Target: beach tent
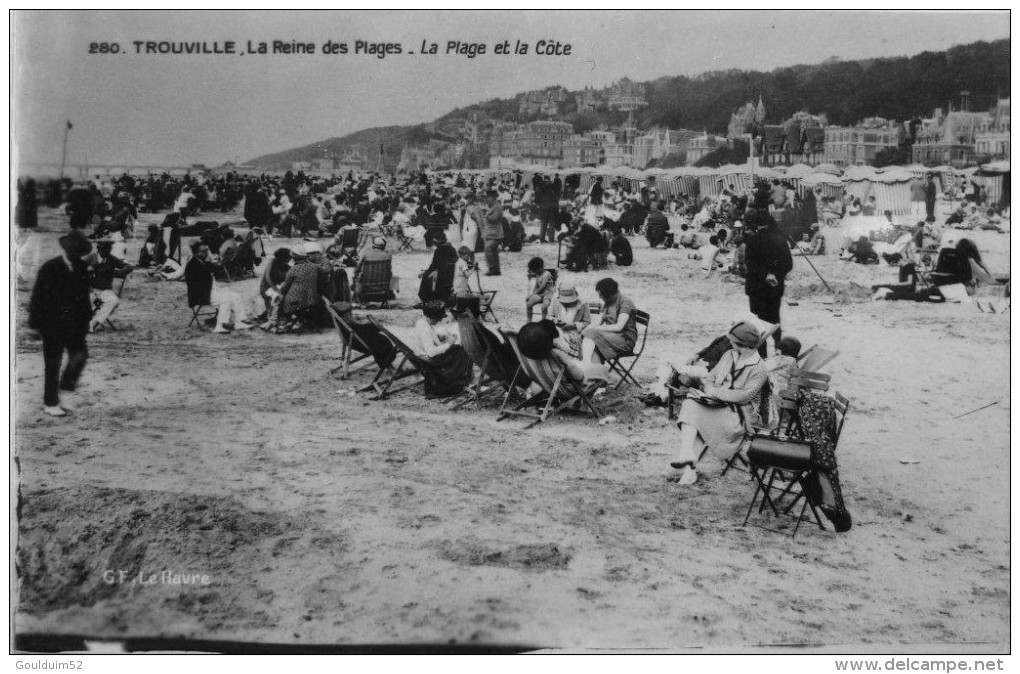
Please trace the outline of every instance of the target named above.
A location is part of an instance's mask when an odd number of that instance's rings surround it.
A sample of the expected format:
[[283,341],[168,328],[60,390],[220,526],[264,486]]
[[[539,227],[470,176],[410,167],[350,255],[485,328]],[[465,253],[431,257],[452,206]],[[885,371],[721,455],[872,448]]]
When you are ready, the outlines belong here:
[[802,195],[809,189],[813,189],[817,188],[823,196],[829,197],[842,198],[844,193],[844,182],[838,177],[828,173],[814,173],[803,178],[799,182],[798,189]]
[[884,170],[879,170],[866,166],[856,166],[848,168],[843,177],[846,191],[866,204],[868,199],[873,196],[876,201],[877,215],[889,211],[894,215],[909,215],[912,209],[910,184],[914,179],[914,175],[902,167],[894,167]]
[[[750,191],[753,186],[751,177],[747,165],[737,165],[729,164],[716,169],[718,177],[720,192],[724,189],[726,189],[732,184],[736,192],[743,193]],[[760,171],[766,171],[771,170],[762,168]]]
[[785,167],[784,176],[787,179],[795,178],[796,179],[802,179],[816,172],[815,169],[805,164],[800,163],[789,167]]
[[676,167],[669,169],[660,169],[656,176],[655,184],[660,195],[667,199],[682,194],[689,196],[697,196],[699,192],[697,177],[699,170],[692,167]]
[[789,167],[773,167],[777,175],[773,176],[762,172],[756,171],[756,175],[761,175],[761,177],[771,180],[774,177],[778,177],[779,179],[788,183],[803,196],[804,192],[801,186],[801,180],[806,177],[815,173],[813,168],[805,164],[796,164]]
[[754,171],[754,177],[758,179],[758,177],[770,180],[775,179],[786,180],[790,177],[782,170],[786,167],[756,167]]
[[826,173],[834,175],[838,175],[843,172],[835,164],[829,163],[824,163],[818,165],[814,167],[814,173]]
[[972,176],[971,180],[980,185],[987,194],[987,204],[1002,208],[1010,203],[1010,163],[1007,159],[982,165]]

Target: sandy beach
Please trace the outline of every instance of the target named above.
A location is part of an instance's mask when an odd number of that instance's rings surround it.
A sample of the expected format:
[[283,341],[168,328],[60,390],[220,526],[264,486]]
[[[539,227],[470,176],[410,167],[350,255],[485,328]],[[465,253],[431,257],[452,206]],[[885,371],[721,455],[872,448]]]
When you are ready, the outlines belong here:
[[[836,455],[853,530],[838,535],[805,522],[796,538],[742,523],[754,487],[745,474],[709,465],[693,488],[667,481],[678,432],[662,409],[647,410],[627,385],[597,400],[614,421],[599,426],[590,417],[564,415],[525,431],[521,420],[496,421],[497,407],[449,409],[450,401],[425,400],[420,385],[378,402],[353,392],[372,375],[363,369],[346,382],[329,378],[341,348],[336,334],[273,335],[257,330],[222,336],[190,328],[185,285],[131,274],[114,319],[119,329],[89,336],[89,364],[64,420],[42,415],[42,355],[22,324],[38,264],[56,255],[67,217],[45,210],[41,230],[21,237],[17,290],[15,451],[20,473],[17,631],[109,636],[176,636],[306,644],[409,643],[517,644],[531,648],[696,647],[715,650],[804,645],[852,651],[902,646],[1003,652],[1009,649],[1009,298],[988,297],[996,313],[973,305],[869,301],[871,283],[895,281],[896,267],[841,263],[834,254],[810,259],[833,288],[830,294],[804,259],[795,259],[783,308],[784,333],[841,352],[825,369],[852,405]],[[634,267],[582,274],[560,271],[591,302],[596,280],[608,275],[652,317],[647,347],[634,373],[648,384],[662,356],[697,352],[748,307],[742,285],[704,276],[685,250],[651,250],[636,236]],[[503,257],[504,276],[483,279],[503,325],[523,322],[527,258],[555,261],[556,247],[531,244]],[[993,273],[1008,273],[1009,233],[970,232]],[[416,276],[431,257],[420,249],[393,257],[405,307],[413,303]],[[419,313],[407,308],[371,311],[383,324],[409,329]],[[257,280],[234,284],[257,305]],[[136,261],[140,239],[129,244],[129,261]],[[776,520],[761,516],[751,522],[774,528]],[[138,227],[163,219],[148,213]],[[276,239],[267,248],[297,243]]]

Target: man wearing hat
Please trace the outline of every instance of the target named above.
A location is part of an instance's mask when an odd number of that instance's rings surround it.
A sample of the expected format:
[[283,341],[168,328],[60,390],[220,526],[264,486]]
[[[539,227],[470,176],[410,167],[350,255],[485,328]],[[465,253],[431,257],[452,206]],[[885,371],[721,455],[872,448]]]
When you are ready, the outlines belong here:
[[[43,344],[44,370],[44,413],[59,417],[66,414],[60,403],[60,391],[74,391],[87,360],[86,335],[88,331],[91,314],[87,265],[81,258],[91,252],[92,245],[79,230],[73,230],[59,239],[63,254],[41,265],[32,293],[29,308],[29,328],[41,336]],[[68,351],[68,361],[62,377],[59,373],[64,350]]]
[[93,332],[109,318],[120,302],[120,298],[113,290],[114,277],[124,278],[133,270],[132,266],[112,254],[114,239],[109,237],[104,237],[95,241],[97,251],[87,257],[85,261],[91,269],[91,288],[96,291],[101,304],[89,324],[89,333]]
[[[189,306],[208,305],[218,309],[217,322],[214,333],[228,333],[231,329],[244,330],[253,327],[245,322],[247,315],[243,300],[235,291],[224,288],[217,283],[213,272],[214,265],[208,244],[201,240],[192,243],[192,257],[185,267],[184,276],[187,284]],[[233,313],[234,323],[229,322]]]
[[487,206],[480,224],[480,233],[484,243],[484,251],[487,267],[486,276],[501,276],[499,250],[503,235],[503,213],[495,192],[490,191],[487,196]]
[[[766,213],[756,213],[754,218],[748,217],[746,222],[750,228],[757,224],[759,228],[748,236],[745,249],[747,273],[745,283],[745,292],[748,297],[750,311],[761,320],[774,325],[780,324],[780,310],[785,284],[785,277],[792,269],[793,263],[789,246],[779,231],[776,221]],[[777,329],[774,334],[774,338],[777,343],[781,337],[781,329]],[[765,345],[761,344],[760,352],[765,356]]]

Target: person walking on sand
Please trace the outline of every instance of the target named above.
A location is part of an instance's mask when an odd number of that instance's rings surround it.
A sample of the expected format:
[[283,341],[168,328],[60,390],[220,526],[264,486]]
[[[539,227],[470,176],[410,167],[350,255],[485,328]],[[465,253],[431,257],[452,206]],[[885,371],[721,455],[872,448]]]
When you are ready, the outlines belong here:
[[[74,392],[88,357],[86,341],[91,315],[90,292],[87,265],[81,258],[91,252],[92,245],[78,229],[58,238],[63,254],[42,264],[30,300],[28,325],[42,340],[44,364],[44,413],[56,417],[65,417],[66,413],[60,403],[60,391]],[[64,350],[68,352],[68,362],[61,377],[60,370]]]
[[[757,230],[750,234],[746,244],[746,269],[745,292],[748,297],[750,311],[760,319],[774,325],[780,325],[780,310],[784,289],[785,277],[793,269],[792,256],[788,245],[779,232],[775,221],[769,214],[752,212],[749,208],[747,220],[749,228],[758,225]],[[773,338],[777,343],[781,338],[781,328],[776,328]],[[758,351],[764,356],[766,347],[763,342]]]
[[503,227],[502,223],[503,217],[502,208],[497,200],[495,192],[489,192],[487,196],[487,208],[484,213],[480,232],[484,242],[484,251],[487,268],[485,276],[497,276],[501,275],[499,252],[500,245],[503,237]]

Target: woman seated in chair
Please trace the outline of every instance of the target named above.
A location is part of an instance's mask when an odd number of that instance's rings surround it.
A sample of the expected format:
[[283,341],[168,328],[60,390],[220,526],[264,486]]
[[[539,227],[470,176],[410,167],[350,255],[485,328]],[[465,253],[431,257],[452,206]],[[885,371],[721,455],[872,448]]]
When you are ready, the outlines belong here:
[[426,397],[443,397],[460,393],[470,381],[473,367],[470,357],[459,343],[460,337],[458,327],[446,320],[447,314],[443,301],[433,299],[422,306],[423,317],[416,323],[414,330],[419,344],[416,352],[426,360],[428,364],[423,370]]
[[696,465],[706,448],[721,457],[728,457],[739,449],[751,422],[756,416],[753,408],[768,377],[767,369],[757,350],[761,334],[758,327],[748,321],[741,321],[732,327],[728,334],[733,349],[726,352],[711,371],[697,367],[685,368],[679,373],[682,384],[692,387],[679,410],[678,425],[681,435],[677,460],[669,464],[681,472],[676,480],[681,485],[691,485],[697,480]]
[[637,341],[638,333],[635,315],[636,308],[632,300],[620,293],[617,282],[611,278],[604,278],[597,282],[596,291],[604,304],[601,316],[601,322],[597,325],[590,325],[581,332],[582,340],[581,348],[582,360],[595,363],[602,363],[617,357],[631,354]]

